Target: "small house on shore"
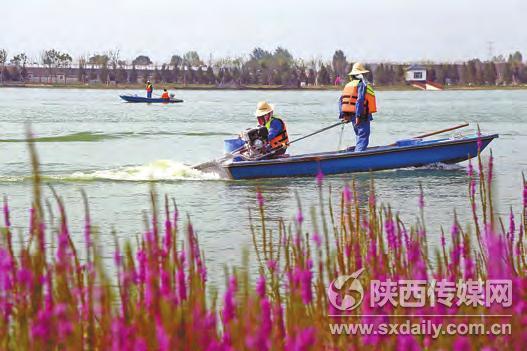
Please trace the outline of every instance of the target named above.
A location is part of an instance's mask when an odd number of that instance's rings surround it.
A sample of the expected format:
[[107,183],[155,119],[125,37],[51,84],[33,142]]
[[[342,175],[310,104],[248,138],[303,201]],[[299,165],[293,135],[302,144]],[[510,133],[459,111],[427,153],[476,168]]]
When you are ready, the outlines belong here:
[[405,77],[406,81],[410,83],[413,82],[420,82],[425,83],[427,80],[427,71],[425,67],[420,65],[414,65],[416,64],[409,66],[406,71],[406,75]]
[[445,88],[441,84],[430,81],[427,78],[427,71],[426,67],[419,65],[415,64],[409,66],[406,70],[405,81],[410,85],[418,89],[423,90],[442,90]]

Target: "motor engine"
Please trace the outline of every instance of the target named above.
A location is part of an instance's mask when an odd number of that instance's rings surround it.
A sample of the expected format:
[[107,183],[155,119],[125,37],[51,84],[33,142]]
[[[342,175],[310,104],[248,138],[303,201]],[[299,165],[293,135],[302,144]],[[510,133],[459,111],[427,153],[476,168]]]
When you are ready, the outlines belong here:
[[268,139],[268,132],[267,128],[263,126],[260,126],[252,129],[248,129],[242,133],[242,138],[245,142],[247,147],[247,157],[252,158],[257,157],[263,155],[267,152],[266,147]]

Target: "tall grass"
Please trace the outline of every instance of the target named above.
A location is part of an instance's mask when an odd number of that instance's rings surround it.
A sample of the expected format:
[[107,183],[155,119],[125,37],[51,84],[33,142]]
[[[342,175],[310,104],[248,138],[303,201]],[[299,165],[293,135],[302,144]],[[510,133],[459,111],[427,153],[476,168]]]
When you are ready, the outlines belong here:
[[[152,207],[145,231],[136,244],[115,242],[115,275],[110,276],[102,262],[97,236],[91,221],[87,197],[85,196],[84,247],[74,244],[68,224],[66,209],[59,196],[55,194],[55,225],[47,227],[45,217],[36,151],[30,143],[34,176],[34,197],[26,243],[16,250],[13,244],[13,227],[7,197],[3,204],[4,226],[1,230],[0,261],[0,349],[15,350],[292,350],[382,349],[417,350],[421,349],[492,350],[511,349],[522,350],[527,344],[527,292],[525,236],[527,200],[527,183],[523,180],[523,208],[517,216],[512,211],[505,222],[494,213],[492,198],[492,159],[486,168],[479,157],[476,170],[469,164],[468,204],[472,211],[472,223],[462,226],[453,215],[449,233],[441,231],[441,247],[431,248],[427,242],[428,233],[423,212],[425,201],[421,194],[416,212],[418,219],[414,225],[406,225],[389,206],[383,206],[376,197],[372,180],[367,206],[361,206],[354,181],[344,187],[338,204],[324,205],[326,193],[322,175],[317,176],[321,202],[306,214],[300,204],[293,223],[269,221],[266,217],[264,196],[258,192],[258,212],[251,214],[254,257],[246,257],[243,268],[228,270],[225,291],[218,297],[208,285],[205,255],[191,224],[182,225],[176,205],[165,198],[164,207],[158,209],[156,196],[152,194]],[[326,291],[330,282],[338,276],[350,274],[364,267],[360,282],[367,287],[372,280],[400,279],[447,280],[500,278],[513,280],[513,306],[509,309],[461,306],[445,307],[441,305],[412,308],[395,307],[388,304],[381,308],[370,308],[368,293],[360,307],[349,316],[329,317],[339,312],[328,302]],[[344,335],[338,336],[331,333],[329,323],[365,322],[375,324],[400,321],[400,314],[415,315],[406,318],[418,323],[427,314],[434,323],[448,322],[456,314],[455,322],[512,323],[512,335],[443,336],[433,340],[430,335]],[[247,269],[249,265],[258,265],[259,277],[253,281]],[[312,216],[313,227],[308,231],[304,222],[305,215]],[[488,314],[513,316],[488,318]]]

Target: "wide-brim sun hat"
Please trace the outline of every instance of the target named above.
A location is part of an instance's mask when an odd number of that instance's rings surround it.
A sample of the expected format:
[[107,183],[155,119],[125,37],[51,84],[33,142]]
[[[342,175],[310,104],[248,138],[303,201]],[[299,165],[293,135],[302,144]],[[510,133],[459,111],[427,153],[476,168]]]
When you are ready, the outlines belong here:
[[347,74],[350,75],[355,75],[367,73],[370,71],[366,69],[362,63],[358,62],[353,65],[352,70]]
[[254,115],[256,116],[254,117],[260,117],[265,115],[273,111],[274,110],[274,106],[265,101],[262,101],[257,104],[257,107]]

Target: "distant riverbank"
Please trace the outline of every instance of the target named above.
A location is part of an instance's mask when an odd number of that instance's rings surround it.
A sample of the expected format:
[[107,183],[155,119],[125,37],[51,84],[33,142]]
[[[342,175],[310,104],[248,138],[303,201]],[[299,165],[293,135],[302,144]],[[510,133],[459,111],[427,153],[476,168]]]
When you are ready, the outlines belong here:
[[[276,90],[295,90],[308,91],[341,90],[343,86],[327,85],[323,85],[300,87],[295,87],[283,85],[247,85],[237,86],[229,85],[221,86],[209,84],[191,84],[157,83],[153,85],[157,91],[161,90],[165,88],[169,90],[267,90],[271,91]],[[25,83],[8,83],[6,84],[0,84],[0,88],[4,87],[27,88],[49,88],[72,89],[98,89],[121,90],[127,90],[131,89],[138,90],[144,90],[144,84],[110,84],[110,85],[99,83],[91,84],[68,83],[70,84],[53,83],[47,84]],[[486,85],[451,85],[444,87],[444,90],[510,90],[527,89],[527,85],[494,86]],[[404,84],[398,85],[376,85],[374,89],[382,91],[405,91],[420,90],[410,85]]]

